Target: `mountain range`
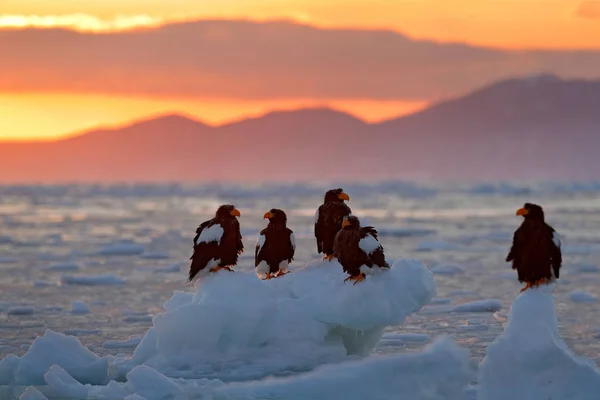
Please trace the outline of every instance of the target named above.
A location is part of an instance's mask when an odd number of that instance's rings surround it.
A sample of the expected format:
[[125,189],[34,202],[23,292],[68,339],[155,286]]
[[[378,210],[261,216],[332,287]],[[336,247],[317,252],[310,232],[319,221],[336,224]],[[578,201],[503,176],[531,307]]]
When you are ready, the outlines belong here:
[[507,179],[582,180],[600,179],[600,81],[561,79],[551,74],[499,81],[461,97],[437,103],[417,113],[379,123],[369,124],[349,114],[325,108],[276,111],[257,117],[213,127],[182,115],[164,115],[136,122],[119,128],[88,131],[57,142],[0,142],[0,182],[17,183],[216,181],[253,181],[401,179],[421,178],[463,180]]

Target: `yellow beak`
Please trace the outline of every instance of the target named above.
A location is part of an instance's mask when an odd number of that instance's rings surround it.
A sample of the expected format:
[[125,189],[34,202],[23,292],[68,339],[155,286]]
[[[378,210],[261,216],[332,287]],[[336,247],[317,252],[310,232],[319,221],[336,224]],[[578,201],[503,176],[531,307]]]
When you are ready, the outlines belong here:
[[231,211],[231,215],[234,216],[240,217],[240,215],[241,215],[239,210],[235,208]]
[[268,219],[273,218],[273,214],[270,212],[268,212],[264,214],[264,219]]
[[528,215],[529,211],[528,210],[524,208],[520,208],[516,213],[516,216],[524,216]]
[[346,201],[350,200],[349,195],[343,192],[339,194],[338,197],[341,200],[346,200]]
[[343,220],[342,223],[342,228],[344,228],[349,225],[350,225],[350,222],[347,220]]

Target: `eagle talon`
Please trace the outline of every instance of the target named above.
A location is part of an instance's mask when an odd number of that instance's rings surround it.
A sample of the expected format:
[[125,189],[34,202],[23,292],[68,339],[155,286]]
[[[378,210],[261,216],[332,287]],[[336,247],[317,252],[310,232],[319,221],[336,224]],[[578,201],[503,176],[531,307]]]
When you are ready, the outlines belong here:
[[265,276],[265,277],[261,279],[265,280],[269,280],[274,278],[269,271]]
[[365,280],[365,275],[361,273],[360,275],[347,277],[344,281],[345,282],[349,281],[350,280],[354,281],[354,285]]
[[334,255],[333,254],[331,255],[327,255],[323,256],[323,260],[327,260],[331,262],[332,258],[333,260]]
[[287,271],[279,270],[276,275],[275,277],[280,277],[291,272]]
[[215,273],[221,270],[226,270],[232,272],[234,272],[234,270],[229,267],[225,266],[220,266],[220,265],[215,268],[210,270],[210,272]]
[[532,283],[528,282],[527,282],[525,287],[523,287],[520,291],[521,293],[527,290],[528,289],[533,287]]

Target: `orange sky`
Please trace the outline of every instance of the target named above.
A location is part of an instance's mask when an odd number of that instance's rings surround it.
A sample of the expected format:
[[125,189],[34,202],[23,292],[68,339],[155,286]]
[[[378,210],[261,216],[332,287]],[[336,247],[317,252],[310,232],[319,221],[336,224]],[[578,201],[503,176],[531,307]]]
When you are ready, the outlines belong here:
[[[215,0],[196,1],[184,0],[113,0],[91,1],[67,0],[2,0],[0,4],[0,27],[31,26],[63,26],[77,29],[101,31],[164,23],[169,21],[202,18],[240,18],[261,19],[290,18],[313,25],[327,27],[355,27],[367,29],[392,29],[416,38],[464,42],[478,45],[514,49],[541,48],[564,49],[600,49],[600,1],[548,0],[525,1],[509,0]],[[177,112],[189,114],[210,123],[217,123],[265,112],[271,109],[287,109],[296,107],[327,104],[371,121],[406,113],[423,106],[426,100],[414,102],[355,100],[273,100],[204,99],[200,100],[109,96],[93,94],[32,93],[18,94],[0,91],[0,139],[53,138],[93,126],[120,123],[154,113]]]

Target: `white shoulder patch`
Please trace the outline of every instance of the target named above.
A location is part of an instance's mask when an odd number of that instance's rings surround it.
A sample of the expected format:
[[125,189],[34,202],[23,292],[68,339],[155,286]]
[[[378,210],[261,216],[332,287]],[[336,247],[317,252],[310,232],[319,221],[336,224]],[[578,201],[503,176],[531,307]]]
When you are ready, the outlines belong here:
[[293,250],[294,249],[295,251],[296,247],[295,237],[293,233],[293,232],[290,232],[290,239]]
[[367,234],[367,236],[359,241],[359,248],[364,251],[367,255],[369,255],[379,248],[382,247],[375,237],[370,234]]
[[561,247],[561,239],[559,234],[555,231],[553,233],[553,237],[552,239],[556,247],[560,249]]
[[206,243],[215,242],[220,243],[224,230],[220,224],[216,224],[212,226],[204,229],[203,229],[196,243],[198,244],[202,242]]
[[316,224],[318,223],[319,215],[319,208],[321,207],[317,208],[316,212],[315,213],[315,219],[314,223]]
[[266,239],[266,237],[264,234],[260,234],[257,241],[257,245],[258,250],[257,254],[259,254],[262,248],[265,243]]

